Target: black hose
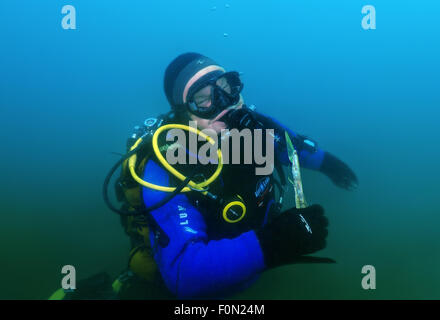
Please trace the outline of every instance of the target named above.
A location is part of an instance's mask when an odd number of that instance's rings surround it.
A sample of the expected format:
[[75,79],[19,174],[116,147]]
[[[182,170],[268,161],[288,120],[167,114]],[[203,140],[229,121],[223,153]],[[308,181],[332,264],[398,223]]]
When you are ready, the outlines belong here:
[[112,168],[111,168],[104,181],[103,188],[103,197],[106,204],[111,210],[120,215],[133,215],[133,213],[127,211],[127,212],[121,210],[113,206],[111,202],[110,201],[108,194],[108,186],[111,179],[114,173],[124,161],[134,155],[144,143],[142,142],[141,144],[134,149],[129,152],[118,160]]
[[149,213],[149,212],[161,207],[171,200],[173,198],[179,193],[180,193],[182,189],[186,187],[191,180],[193,176],[187,176],[181,183],[176,186],[175,190],[171,192],[165,197],[160,201],[159,201],[151,206],[142,211],[144,213]]

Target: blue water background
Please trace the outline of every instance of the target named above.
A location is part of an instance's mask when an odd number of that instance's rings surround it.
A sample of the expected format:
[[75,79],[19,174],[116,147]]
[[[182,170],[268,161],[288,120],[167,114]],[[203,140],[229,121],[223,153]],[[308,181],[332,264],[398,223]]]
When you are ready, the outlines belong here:
[[[439,4],[434,1],[238,1],[139,1],[57,0],[45,1],[1,0],[0,5],[0,99],[1,175],[0,272],[2,279],[0,298],[46,298],[60,283],[62,265],[76,265],[78,279],[103,270],[114,276],[126,266],[129,244],[116,216],[106,208],[101,197],[101,185],[108,170],[117,158],[109,152],[123,152],[127,136],[134,125],[169,108],[163,92],[163,73],[169,62],[182,52],[195,51],[212,57],[228,69],[243,72],[245,101],[280,120],[294,130],[318,140],[320,146],[347,162],[357,173],[361,184],[356,192],[349,192],[336,188],[325,175],[303,171],[304,189],[310,202],[323,204],[330,220],[328,247],[320,255],[334,257],[339,264],[285,266],[265,273],[255,285],[236,298],[299,299],[375,299],[440,298],[439,180],[440,28],[438,21]],[[364,291],[361,286],[361,267],[372,264],[377,270],[377,290]],[[377,30],[363,30],[361,8],[368,3],[376,7]],[[68,4],[76,6],[77,30],[63,30],[61,8]]]

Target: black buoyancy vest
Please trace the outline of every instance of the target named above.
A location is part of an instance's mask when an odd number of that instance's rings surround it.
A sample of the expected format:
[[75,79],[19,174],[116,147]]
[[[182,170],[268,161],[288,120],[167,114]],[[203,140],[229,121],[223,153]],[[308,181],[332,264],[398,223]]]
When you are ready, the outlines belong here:
[[[260,228],[266,220],[270,212],[273,207],[275,195],[273,174],[267,175],[256,175],[256,165],[252,160],[252,164],[224,164],[222,172],[218,178],[209,187],[209,191],[225,201],[226,203],[237,198],[237,196],[241,197],[246,207],[246,214],[243,219],[235,223],[229,223],[222,216],[223,206],[209,198],[196,191],[192,191],[185,194],[194,206],[201,212],[205,219],[209,239],[214,240],[224,238],[233,238],[247,231]],[[213,173],[216,168],[216,164],[203,165],[199,164],[195,165],[189,165],[176,165],[176,169],[186,176],[194,173],[206,179]],[[177,180],[170,182],[175,185]]]

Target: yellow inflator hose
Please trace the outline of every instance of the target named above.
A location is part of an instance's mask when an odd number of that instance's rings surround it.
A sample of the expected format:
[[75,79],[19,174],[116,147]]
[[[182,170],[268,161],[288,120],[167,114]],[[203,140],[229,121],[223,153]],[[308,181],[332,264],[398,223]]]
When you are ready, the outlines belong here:
[[[183,181],[187,178],[171,166],[162,155],[158,146],[158,137],[163,131],[171,129],[181,129],[198,134],[199,135],[209,142],[212,146],[216,142],[210,137],[196,128],[180,124],[169,124],[159,127],[154,134],[152,140],[153,151],[158,159],[165,168],[176,177],[182,181]],[[193,190],[200,191],[205,194],[204,188],[214,182],[221,172],[223,167],[223,163],[221,149],[217,149],[218,163],[216,170],[208,179],[200,183],[196,183],[190,180],[188,184],[190,187],[183,188],[181,192],[188,192]],[[133,179],[143,186],[156,190],[166,192],[172,192],[177,188],[173,187],[160,186],[143,180],[135,173],[135,166],[137,159],[136,153],[129,158],[128,166]],[[139,138],[131,148],[130,151],[137,147],[142,142],[142,138]]]

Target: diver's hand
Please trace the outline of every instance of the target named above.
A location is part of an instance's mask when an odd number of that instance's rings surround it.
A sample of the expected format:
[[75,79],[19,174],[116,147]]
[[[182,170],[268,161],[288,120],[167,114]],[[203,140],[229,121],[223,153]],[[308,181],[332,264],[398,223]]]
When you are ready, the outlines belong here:
[[349,166],[331,154],[325,151],[323,162],[321,166],[320,171],[327,175],[332,181],[336,185],[341,188],[348,190],[355,190],[358,186],[358,180],[355,174],[349,167]]
[[324,214],[324,209],[319,205],[313,205],[303,209],[293,208],[285,211],[278,216],[265,227],[256,232],[258,238],[263,252],[266,265],[269,268],[291,263],[299,260],[302,255],[309,254],[325,248],[326,242],[328,221]]
[[241,108],[237,108],[230,111],[226,114],[224,119],[221,119],[227,124],[229,128],[235,128],[241,130],[245,128],[254,129],[263,128],[263,125],[257,121],[252,111],[247,106],[243,105]]

